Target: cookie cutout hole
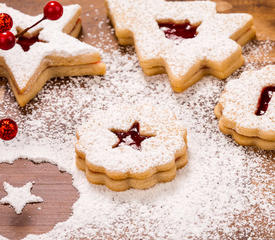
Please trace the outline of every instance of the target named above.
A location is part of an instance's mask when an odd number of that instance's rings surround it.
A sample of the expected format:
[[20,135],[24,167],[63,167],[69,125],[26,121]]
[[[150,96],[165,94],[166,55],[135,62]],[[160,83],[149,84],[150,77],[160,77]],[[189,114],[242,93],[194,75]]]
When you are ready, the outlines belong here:
[[116,148],[123,144],[130,146],[137,150],[141,151],[141,143],[145,140],[149,138],[154,137],[153,135],[141,135],[140,130],[140,126],[139,122],[135,121],[128,131],[126,131],[115,129],[111,129],[110,131],[115,134],[118,138],[119,141],[114,145],[113,144],[112,148]]
[[163,22],[165,21],[158,21],[158,23],[159,29],[163,31],[165,35],[165,37],[172,40],[187,39],[194,38],[198,35],[197,28],[198,28],[200,24],[196,25],[192,25],[189,21],[186,21],[182,23],[175,23],[171,21]]
[[[29,34],[25,34],[17,39],[16,43],[20,45],[25,52],[29,51],[31,46],[38,42],[41,42],[46,43],[46,41],[40,40],[39,37],[40,32],[43,29],[41,29],[35,33],[31,35]],[[22,32],[18,30],[17,30],[18,33]]]
[[2,163],[0,165],[0,199],[6,195],[3,186],[4,181],[8,182],[15,187],[20,187],[28,182],[33,181],[35,182],[31,191],[32,194],[42,197],[44,201],[41,203],[27,204],[20,215],[16,214],[14,209],[7,205],[0,205],[0,235],[15,240],[24,238],[27,234],[40,234],[48,232],[58,223],[65,221],[72,215],[72,206],[77,200],[79,196],[78,191],[72,186],[72,177],[69,173],[60,172],[57,166],[49,163],[42,163],[36,164],[31,161],[21,159],[16,161],[12,164]]
[[275,90],[275,85],[271,85],[273,86],[268,86],[263,88],[261,92],[261,94],[258,101],[257,110],[256,109],[255,113],[257,116],[261,116],[265,114],[268,108],[269,102],[271,101],[273,93]]

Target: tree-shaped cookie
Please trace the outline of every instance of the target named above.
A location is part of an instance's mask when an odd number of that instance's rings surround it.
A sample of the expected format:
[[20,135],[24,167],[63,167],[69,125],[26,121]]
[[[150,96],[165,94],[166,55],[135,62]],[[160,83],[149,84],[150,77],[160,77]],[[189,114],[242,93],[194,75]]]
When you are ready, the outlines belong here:
[[[81,19],[80,21],[81,7],[78,5],[70,5],[64,7],[63,16],[59,19],[55,21],[46,20],[25,33],[24,35],[17,39],[15,46],[7,51],[5,50],[0,50],[0,75],[8,79],[15,96],[20,106],[27,104],[40,90],[48,79],[53,77],[64,76],[96,75],[105,73],[105,64],[101,62],[101,58],[97,49],[76,39],[81,30]],[[0,10],[13,18],[13,27],[9,30],[16,36],[32,24],[38,22],[43,19],[43,15],[39,15],[34,17],[27,15],[7,6],[4,4],[0,4]]]
[[240,45],[244,45],[248,41],[255,36],[255,32],[252,15],[246,14],[217,14],[215,7],[215,3],[209,1],[179,2],[170,2],[162,0],[105,0],[107,6],[108,14],[115,28],[116,34],[120,44],[134,44],[143,71],[148,75],[152,75],[167,72],[174,91],[181,92],[202,78],[205,74],[211,74],[221,79],[226,78],[242,65],[244,61],[241,51]]
[[266,150],[275,150],[275,99],[274,95],[275,87],[275,65],[271,65],[259,70],[244,72],[239,79],[231,80],[226,86],[215,109],[215,113],[219,120],[219,125],[220,129],[223,133],[232,135],[237,142],[242,145],[254,145]]

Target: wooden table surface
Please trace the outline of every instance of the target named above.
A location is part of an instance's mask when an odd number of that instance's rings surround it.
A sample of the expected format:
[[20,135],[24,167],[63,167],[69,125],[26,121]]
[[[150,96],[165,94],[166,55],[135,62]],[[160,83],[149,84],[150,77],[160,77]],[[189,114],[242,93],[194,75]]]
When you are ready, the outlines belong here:
[[[29,233],[33,233],[37,234],[49,231],[58,222],[66,220],[71,215],[71,207],[78,197],[77,191],[72,185],[72,177],[68,174],[59,172],[57,167],[47,163],[39,164],[35,164],[28,160],[19,159],[13,165],[5,164],[0,164],[0,198],[6,195],[2,185],[3,181],[7,181],[13,185],[19,186],[29,181],[35,180],[36,183],[33,188],[33,193],[42,197],[45,202],[43,203],[28,205],[21,215],[16,215],[13,209],[7,206],[0,205],[0,234],[11,239],[21,239]],[[216,0],[218,11],[227,13],[232,12],[244,12],[252,14],[255,20],[255,24],[257,31],[257,39],[261,40],[265,40],[269,39],[275,41],[275,0],[228,0],[226,1]],[[89,38],[88,33],[93,35],[103,31],[105,33],[110,35],[110,29],[105,21],[101,29],[97,29],[98,23],[102,18],[106,18],[106,14],[103,0],[61,0],[62,4],[66,5],[68,4],[77,3],[81,5],[83,9],[82,17],[83,25],[83,41],[94,45],[98,39]],[[22,1],[16,0],[1,0],[10,6],[32,15],[38,14],[42,12],[43,7],[47,0],[26,0]],[[86,14],[92,9],[88,6],[92,4],[99,10],[99,15],[103,17],[98,20]],[[112,36],[113,47],[118,47],[116,37]],[[275,48],[270,55],[274,64],[275,62]]]

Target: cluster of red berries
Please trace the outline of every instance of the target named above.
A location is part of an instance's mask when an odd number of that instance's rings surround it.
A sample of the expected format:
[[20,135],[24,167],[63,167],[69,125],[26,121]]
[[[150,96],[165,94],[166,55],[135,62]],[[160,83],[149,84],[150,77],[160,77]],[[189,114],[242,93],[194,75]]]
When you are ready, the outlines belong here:
[[50,1],[45,5],[44,10],[44,15],[42,19],[33,25],[15,36],[14,35],[10,30],[13,26],[13,22],[12,17],[5,13],[0,13],[0,49],[4,50],[8,50],[14,47],[15,43],[16,43],[16,39],[25,34],[27,31],[41,22],[46,19],[52,20],[56,20],[60,18],[63,14],[63,9],[62,5],[58,2],[54,1]]

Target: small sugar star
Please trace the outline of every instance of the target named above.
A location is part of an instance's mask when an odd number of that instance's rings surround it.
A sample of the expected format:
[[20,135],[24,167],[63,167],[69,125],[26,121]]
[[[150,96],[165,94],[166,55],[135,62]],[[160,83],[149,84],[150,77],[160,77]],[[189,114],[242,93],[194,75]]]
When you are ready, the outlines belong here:
[[6,182],[3,183],[4,189],[7,193],[7,196],[6,196],[0,200],[1,205],[2,204],[8,204],[12,206],[17,214],[21,214],[23,209],[27,203],[39,203],[44,201],[41,197],[31,194],[31,190],[33,186],[33,182],[28,182],[28,183],[21,187],[15,187]]
[[121,143],[122,144],[123,143],[134,148],[134,149],[141,150],[141,144],[144,140],[149,138],[153,136],[149,136],[141,135],[140,132],[140,126],[138,122],[135,122],[130,128],[128,131],[114,130],[116,129],[111,130],[118,138],[119,139],[118,143],[113,146],[113,148],[119,147]]

